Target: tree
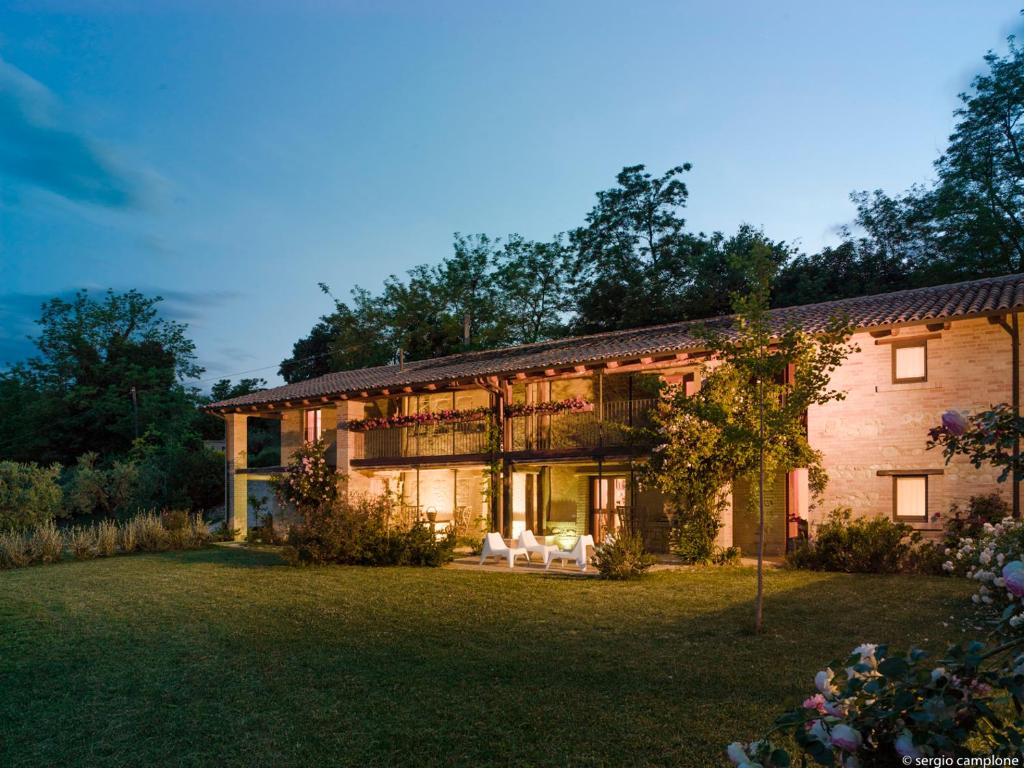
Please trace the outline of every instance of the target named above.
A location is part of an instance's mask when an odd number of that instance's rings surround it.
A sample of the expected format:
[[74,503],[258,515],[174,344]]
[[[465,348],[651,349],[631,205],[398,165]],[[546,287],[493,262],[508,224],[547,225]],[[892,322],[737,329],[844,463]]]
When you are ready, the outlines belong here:
[[496,278],[507,319],[507,335],[510,343],[519,344],[531,343],[566,335],[566,316],[571,307],[570,297],[568,292],[571,270],[570,256],[560,237],[550,242],[528,241],[517,235],[511,235],[496,257]]
[[1024,267],[1024,121],[1024,49],[1018,48],[1012,35],[1008,40],[1008,53],[1002,57],[991,51],[984,57],[989,70],[973,79],[972,92],[960,94],[961,106],[955,113],[958,120],[946,151],[937,162],[936,214],[943,227],[943,239],[949,247],[948,254],[969,258],[976,272],[987,273],[1020,272]]
[[293,345],[292,356],[281,363],[278,373],[289,383],[301,381],[335,371],[389,364],[396,355],[396,348],[385,322],[386,313],[381,310],[380,301],[359,286],[352,290],[352,306],[334,297],[326,284],[320,283],[320,290],[334,301],[334,311],[321,317],[313,327],[309,335],[299,340]]
[[[835,280],[830,288],[846,285],[845,294],[875,290],[880,278],[884,289],[924,286],[1024,270],[1024,54],[1010,36],[1007,55],[1000,56],[990,51],[985,57],[987,71],[974,78],[970,91],[960,94],[961,106],[953,113],[957,121],[945,152],[935,161],[936,182],[916,185],[900,195],[890,196],[881,191],[855,193],[852,198],[857,207],[855,226],[863,235],[855,236],[852,230],[844,230],[844,244],[852,248],[865,268],[861,279],[856,269],[850,271],[851,282]],[[813,272],[827,272],[830,253],[826,252],[789,265],[792,276],[808,268]]]
[[80,455],[91,450],[105,457],[126,453],[136,437],[157,424],[161,430],[189,430],[195,422],[195,391],[185,383],[201,374],[185,325],[160,317],[157,308],[161,297],[147,297],[133,290],[122,293],[108,292],[99,300],[80,290],[72,301],[55,298],[43,304],[36,344],[38,354],[0,375],[0,457],[33,461],[71,463]]
[[766,474],[808,467],[811,489],[819,494],[827,481],[818,452],[808,444],[804,420],[808,407],[844,398],[843,392],[830,388],[830,375],[856,347],[848,342],[852,330],[843,318],[833,318],[825,331],[814,337],[794,326],[779,327],[768,311],[773,260],[765,244],[755,243],[748,256],[751,292],[733,297],[735,316],[730,326],[707,326],[701,331],[712,361],[703,367],[701,389],[691,398],[679,387],[669,389],[656,419],[661,443],[654,450],[648,479],[678,503],[714,508],[725,484],[736,477],[756,475],[758,488],[759,534],[755,631],[761,632],[763,615],[764,497]]
[[762,231],[743,223],[734,235],[728,236],[721,232],[715,232],[708,236],[701,234],[693,240],[690,268],[690,282],[681,299],[678,320],[707,318],[731,312],[731,296],[748,292],[751,288],[751,275],[745,262],[755,245],[762,246],[773,275],[792,257],[793,249],[783,241],[771,241]]
[[[321,317],[308,336],[295,343],[292,357],[282,362],[280,373],[290,383],[333,371],[433,358],[461,352],[542,340],[563,333],[567,298],[569,267],[561,237],[550,243],[531,242],[513,234],[506,243],[484,235],[454,235],[453,254],[435,265],[418,265],[402,276],[388,276],[379,296],[359,287],[354,288],[350,305],[334,298],[334,312]],[[322,291],[331,296],[328,286],[321,284]]]
[[687,187],[679,177],[691,168],[689,163],[671,168],[658,178],[646,173],[644,164],[626,167],[616,176],[617,187],[597,193],[597,203],[586,218],[586,224],[571,233],[577,276],[575,292],[576,314],[572,329],[583,333],[641,326],[680,319],[678,300],[690,283],[689,264],[694,241],[685,231],[685,220],[680,216],[688,197]]

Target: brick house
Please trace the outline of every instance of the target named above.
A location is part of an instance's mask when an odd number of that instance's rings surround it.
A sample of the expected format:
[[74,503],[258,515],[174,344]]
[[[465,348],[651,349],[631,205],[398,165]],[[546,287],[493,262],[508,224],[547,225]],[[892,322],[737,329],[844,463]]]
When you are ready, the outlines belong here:
[[[398,517],[474,523],[515,537],[523,528],[566,537],[582,533],[605,534],[630,513],[654,551],[666,549],[670,524],[666,500],[657,492],[640,488],[633,479],[646,453],[628,427],[643,425],[664,380],[695,392],[707,357],[690,321],[329,374],[212,404],[208,409],[226,419],[227,507],[231,526],[244,530],[252,523],[251,495],[271,496],[266,484],[281,467],[247,467],[246,420],[265,417],[281,421],[282,463],[305,440],[325,438],[347,494],[389,494]],[[1001,402],[1020,404],[1018,312],[1024,308],[1024,274],[961,283],[773,310],[773,323],[796,323],[811,333],[821,329],[838,312],[854,323],[859,350],[834,374],[833,385],[847,393],[845,400],[813,408],[806,416],[810,443],[822,452],[830,481],[824,498],[814,503],[808,496],[806,473],[800,470],[773,479],[768,501],[766,552],[781,554],[800,517],[813,527],[833,508],[847,505],[858,515],[889,515],[927,531],[940,527],[934,516],[972,495],[996,490],[1012,501],[1011,483],[996,484],[996,472],[957,460],[946,466],[940,453],[924,449],[928,431],[947,409],[974,411]],[[720,540],[749,552],[756,548],[756,527],[748,485],[736,481]],[[703,322],[728,329],[729,317]]]

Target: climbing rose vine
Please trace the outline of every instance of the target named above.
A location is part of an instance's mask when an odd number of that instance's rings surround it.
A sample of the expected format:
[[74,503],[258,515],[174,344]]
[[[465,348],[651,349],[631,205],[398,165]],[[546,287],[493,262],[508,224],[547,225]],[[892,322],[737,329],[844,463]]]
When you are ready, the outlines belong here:
[[304,514],[310,510],[325,507],[337,500],[339,493],[337,470],[328,463],[326,442],[321,440],[305,444],[298,450],[282,475],[276,476],[273,480],[275,493],[282,504],[294,506],[299,512]]

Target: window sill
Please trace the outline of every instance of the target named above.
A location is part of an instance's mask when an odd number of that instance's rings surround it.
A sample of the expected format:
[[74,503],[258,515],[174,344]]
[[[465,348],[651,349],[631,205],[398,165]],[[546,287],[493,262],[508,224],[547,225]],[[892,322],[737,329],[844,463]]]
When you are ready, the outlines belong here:
[[908,383],[892,384],[893,383],[876,385],[875,388],[876,393],[885,393],[899,391],[911,391],[938,390],[942,389],[941,385],[931,382],[906,382]]

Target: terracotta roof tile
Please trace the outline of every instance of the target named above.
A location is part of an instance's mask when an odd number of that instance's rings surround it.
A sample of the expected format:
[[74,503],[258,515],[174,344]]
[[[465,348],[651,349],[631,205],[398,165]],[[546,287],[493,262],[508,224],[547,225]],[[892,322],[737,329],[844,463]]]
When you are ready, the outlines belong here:
[[[701,341],[693,329],[700,324],[727,329],[731,327],[730,315],[699,321],[689,321],[554,340],[526,345],[451,355],[442,358],[338,372],[214,403],[210,409],[316,398],[388,388],[423,385],[564,366],[698,349]],[[772,320],[780,327],[796,324],[810,332],[822,331],[835,314],[842,313],[859,329],[925,321],[954,319],[1024,308],[1024,273],[944,285],[771,310]]]

